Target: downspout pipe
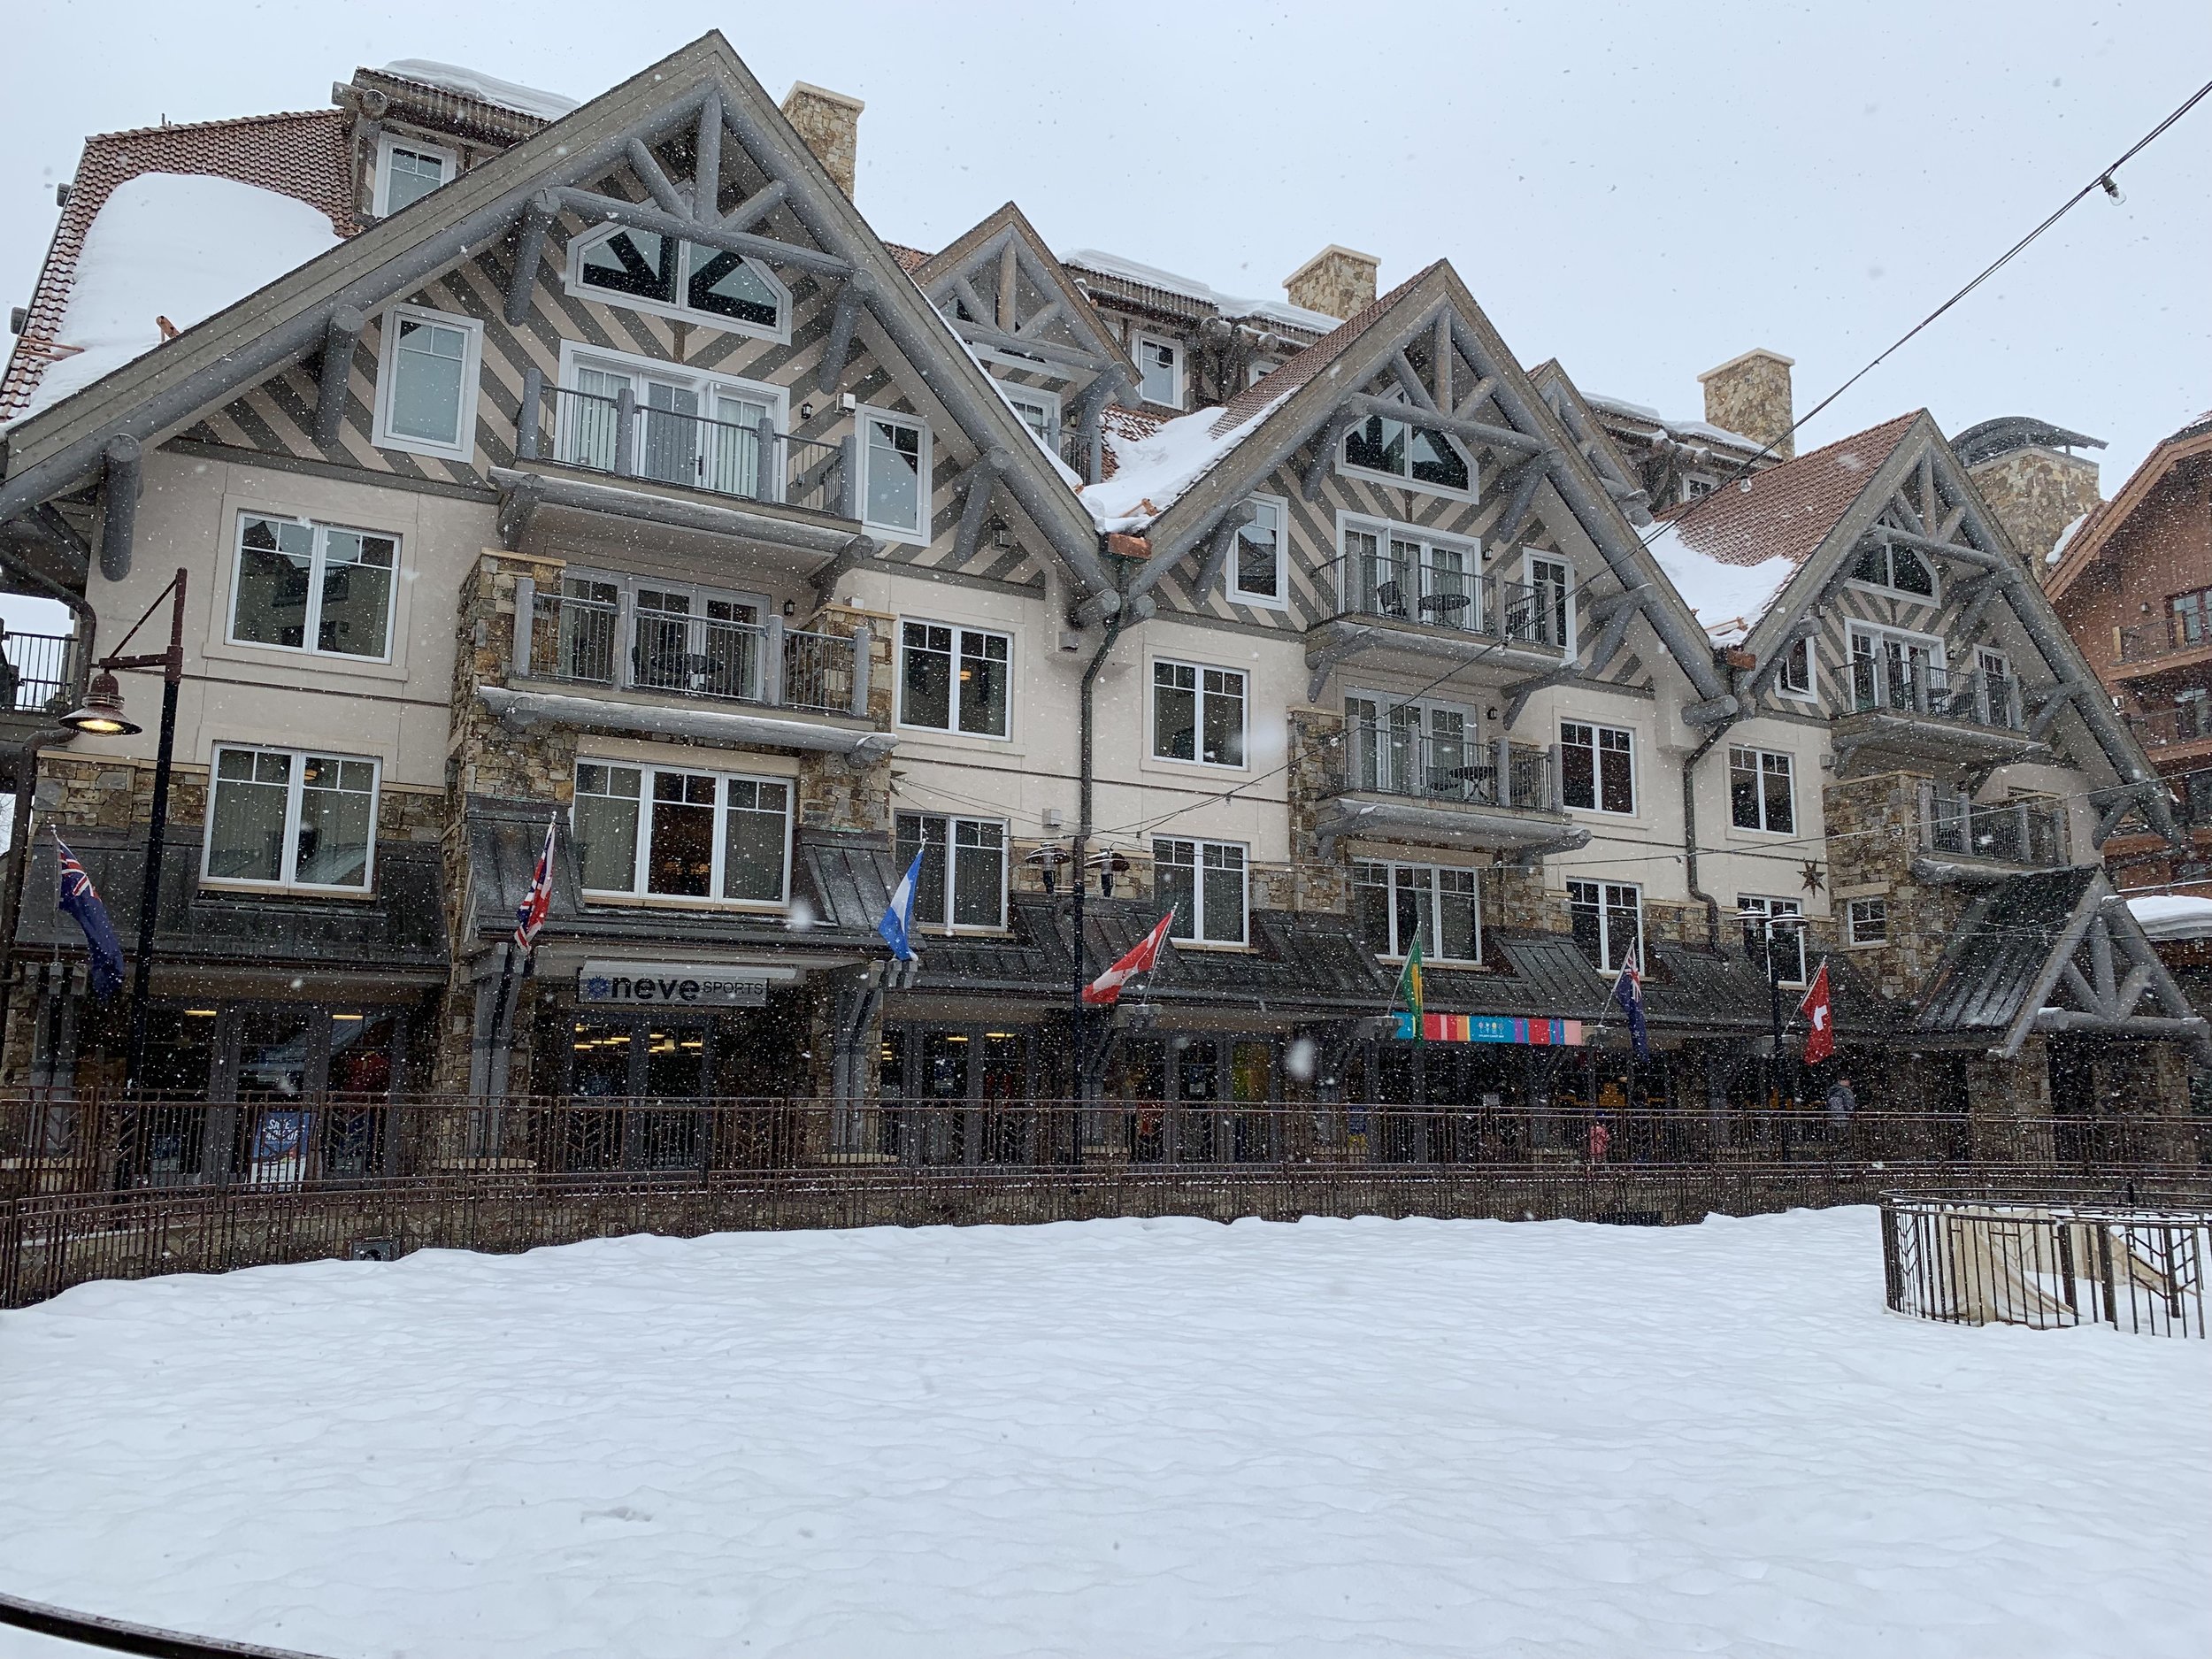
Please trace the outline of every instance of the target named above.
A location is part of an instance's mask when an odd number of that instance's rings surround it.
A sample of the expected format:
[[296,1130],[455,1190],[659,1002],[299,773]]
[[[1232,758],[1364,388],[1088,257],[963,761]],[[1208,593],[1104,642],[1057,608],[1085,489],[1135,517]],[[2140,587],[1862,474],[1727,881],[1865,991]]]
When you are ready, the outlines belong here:
[[1717,745],[1733,723],[1732,718],[1717,724],[1685,762],[1682,771],[1686,874],[1689,897],[1702,903],[1707,912],[1709,947],[1717,950],[1720,948],[1721,928],[1718,900],[1699,887],[1699,851],[1695,791],[1698,763]]
[[[1096,681],[1122,631],[1130,607],[1123,605],[1106,619],[1101,641],[1082,677],[1079,692],[1079,816],[1071,868],[1074,885],[1071,998],[1071,1098],[1079,1100],[1083,1093],[1084,1007],[1082,995],[1086,983],[1084,938],[1087,844],[1094,825],[1094,694]],[[1083,1127],[1079,1119],[1077,1153],[1079,1161]]]

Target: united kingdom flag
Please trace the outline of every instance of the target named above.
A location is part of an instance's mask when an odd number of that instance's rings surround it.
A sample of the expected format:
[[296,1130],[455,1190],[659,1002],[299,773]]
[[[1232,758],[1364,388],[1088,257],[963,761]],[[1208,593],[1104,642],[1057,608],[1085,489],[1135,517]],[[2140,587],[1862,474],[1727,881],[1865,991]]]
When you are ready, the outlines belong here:
[[514,941],[526,953],[533,948],[534,940],[547,920],[551,902],[557,818],[549,820],[545,841],[528,887],[518,909]]

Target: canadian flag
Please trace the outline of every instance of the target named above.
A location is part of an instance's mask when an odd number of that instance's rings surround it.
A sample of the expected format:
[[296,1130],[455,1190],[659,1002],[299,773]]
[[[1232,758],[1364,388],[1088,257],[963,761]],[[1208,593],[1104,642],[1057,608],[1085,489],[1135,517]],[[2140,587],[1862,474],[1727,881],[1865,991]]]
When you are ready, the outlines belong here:
[[1111,1005],[1116,1002],[1124,983],[1136,974],[1153,970],[1167,935],[1174,912],[1171,907],[1145,938],[1093,980],[1082,992],[1082,1001],[1087,1005]]
[[1830,1057],[1836,1049],[1827,962],[1824,959],[1801,1003],[1799,1010],[1809,1021],[1802,1055],[1803,1063],[1813,1065]]

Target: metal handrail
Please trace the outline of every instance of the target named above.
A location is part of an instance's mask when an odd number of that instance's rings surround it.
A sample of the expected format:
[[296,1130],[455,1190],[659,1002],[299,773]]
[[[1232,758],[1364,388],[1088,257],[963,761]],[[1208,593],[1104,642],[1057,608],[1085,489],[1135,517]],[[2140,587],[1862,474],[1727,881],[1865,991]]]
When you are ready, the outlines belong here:
[[844,448],[777,431],[768,417],[749,425],[639,403],[628,389],[611,396],[548,384],[543,389],[543,403],[525,424],[524,458],[542,457],[580,470],[697,488],[710,493],[757,502],[804,507],[841,517],[853,517],[847,494]]
[[1572,615],[1572,589],[1548,583],[1532,584],[1503,580],[1494,576],[1438,566],[1387,552],[1343,555],[1320,567],[1320,592],[1333,598],[1336,608],[1330,618],[1363,617],[1479,635],[1517,645],[1557,651],[1565,648],[1565,619]]
[[1327,785],[1327,793],[1371,793],[1408,798],[1552,812],[1559,810],[1555,758],[1551,749],[1497,739],[1481,741],[1472,735],[1452,737],[1356,720],[1346,727],[1343,762]]
[[2008,731],[2025,729],[2020,684],[2016,676],[1976,670],[1955,676],[1944,668],[1917,664],[1903,672],[1894,672],[1886,657],[1853,657],[1847,671],[1853,711],[1886,710]]
[[534,597],[529,673],[535,678],[672,693],[678,695],[833,714],[853,712],[856,645],[851,637],[786,627],[779,618],[760,624],[641,609],[633,613],[626,641],[618,603],[540,590]]
[[1923,845],[1929,850],[1953,855],[1987,858],[2034,869],[2059,868],[2071,863],[2070,814],[2062,803],[2052,798],[2020,797],[2000,803],[1976,803],[1962,794],[1946,791],[1924,784],[1922,808]]
[[78,642],[74,635],[55,635],[0,630],[0,712],[59,712],[73,703],[78,675]]

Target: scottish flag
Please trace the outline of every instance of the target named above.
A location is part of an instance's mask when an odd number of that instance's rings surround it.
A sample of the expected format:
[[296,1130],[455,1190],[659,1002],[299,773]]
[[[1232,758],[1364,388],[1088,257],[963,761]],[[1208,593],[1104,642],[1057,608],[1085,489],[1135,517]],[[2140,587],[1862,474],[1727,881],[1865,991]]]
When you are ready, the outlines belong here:
[[123,956],[119,939],[92,880],[73,852],[56,837],[59,864],[58,907],[74,918],[85,935],[88,948],[90,986],[96,998],[104,1001],[120,989],[125,979]]
[[910,962],[916,957],[910,941],[917,890],[924,854],[918,850],[912,863],[890,895],[889,904],[878,925],[878,931],[900,962]]

